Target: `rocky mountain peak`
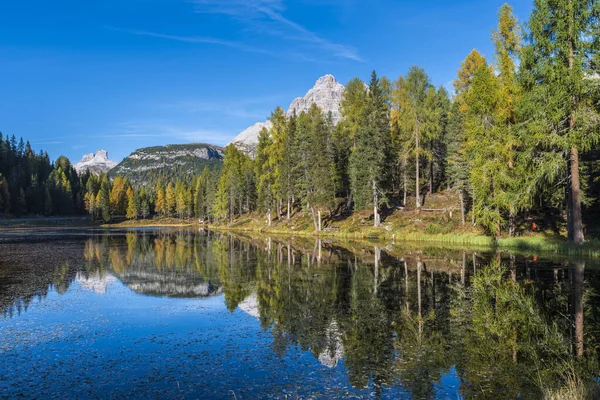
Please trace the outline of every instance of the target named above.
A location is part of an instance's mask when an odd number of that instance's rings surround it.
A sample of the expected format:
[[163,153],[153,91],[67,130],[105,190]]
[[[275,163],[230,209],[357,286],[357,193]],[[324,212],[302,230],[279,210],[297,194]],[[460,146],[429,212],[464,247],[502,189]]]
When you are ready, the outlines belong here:
[[[331,113],[334,124],[338,124],[341,119],[341,102],[343,98],[345,87],[339,83],[333,75],[328,74],[319,78],[311,89],[306,93],[304,97],[299,97],[293,100],[287,112],[288,115],[299,114],[304,111],[306,112],[314,102],[325,114]],[[255,152],[258,141],[258,136],[263,126],[270,130],[270,121],[257,123],[242,132],[230,142],[241,150],[251,154]]]
[[323,88],[327,88],[331,89],[335,87],[337,85],[337,81],[335,77],[330,74],[328,74],[323,76],[318,79],[315,85],[315,89],[316,87]]
[[78,173],[84,173],[88,171],[97,174],[101,172],[106,173],[117,165],[117,162],[111,161],[108,157],[108,152],[104,150],[98,150],[95,154],[93,153],[87,154],[83,156],[81,161],[73,165],[73,166]]

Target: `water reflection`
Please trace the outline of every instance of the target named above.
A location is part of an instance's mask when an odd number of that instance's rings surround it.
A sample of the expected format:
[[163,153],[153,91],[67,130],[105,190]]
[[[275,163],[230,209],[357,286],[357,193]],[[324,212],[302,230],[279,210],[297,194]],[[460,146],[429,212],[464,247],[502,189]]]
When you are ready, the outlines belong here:
[[43,298],[51,289],[63,294],[76,281],[84,288],[102,294],[115,278],[138,294],[182,298],[203,298],[223,294],[226,306],[232,313],[238,308],[254,318],[272,338],[271,349],[279,358],[286,358],[293,347],[309,352],[325,368],[344,368],[353,389],[373,388],[376,395],[393,392],[419,398],[437,398],[443,377],[453,377],[461,397],[536,398],[551,390],[559,389],[573,381],[584,386],[597,376],[599,320],[597,290],[600,275],[584,261],[538,261],[506,254],[477,254],[472,251],[404,248],[363,243],[337,244],[321,240],[242,237],[203,231],[149,232],[94,236],[68,245],[27,244],[27,250],[48,262],[30,269],[25,249],[13,253],[14,259],[0,263],[0,311],[8,317],[22,312],[34,298]]

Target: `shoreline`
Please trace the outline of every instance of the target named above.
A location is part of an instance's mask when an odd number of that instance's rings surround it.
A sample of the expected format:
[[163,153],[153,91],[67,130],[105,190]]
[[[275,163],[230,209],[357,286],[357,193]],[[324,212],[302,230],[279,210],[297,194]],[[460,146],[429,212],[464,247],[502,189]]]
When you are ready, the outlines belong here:
[[312,225],[305,225],[297,230],[289,221],[277,222],[270,228],[253,218],[242,219],[229,224],[205,224],[192,220],[184,220],[173,218],[163,219],[132,220],[115,223],[101,224],[82,217],[60,217],[58,218],[33,218],[0,220],[0,231],[10,229],[59,228],[80,228],[84,227],[110,229],[163,228],[204,228],[217,231],[237,233],[331,239],[340,241],[361,240],[389,243],[407,243],[445,247],[465,246],[487,250],[502,250],[520,253],[550,253],[562,256],[583,256],[591,258],[600,258],[600,241],[592,239],[579,246],[568,243],[566,238],[561,236],[552,237],[541,233],[497,239],[472,231],[452,231],[448,233],[432,234],[417,230],[412,226],[407,229],[395,229],[384,226],[377,228],[368,225],[352,226],[348,223],[340,225],[338,229],[327,229],[321,232],[312,231]]
[[408,232],[400,230],[387,230],[383,227],[377,229],[370,227],[352,232],[344,231],[325,231],[319,232],[302,229],[291,229],[284,226],[260,227],[237,223],[229,224],[203,224],[194,222],[170,219],[172,220],[127,221],[115,224],[104,224],[99,226],[110,229],[119,228],[188,228],[195,227],[224,232],[314,238],[321,238],[341,240],[362,240],[401,243],[426,244],[441,246],[466,246],[489,250],[500,250],[513,251],[521,253],[553,253],[557,255],[572,256],[584,256],[592,258],[600,258],[600,241],[590,240],[579,246],[568,243],[565,237],[550,237],[541,233],[533,235],[502,238],[498,240],[489,236],[473,233],[456,232],[447,234],[429,234],[422,232]]

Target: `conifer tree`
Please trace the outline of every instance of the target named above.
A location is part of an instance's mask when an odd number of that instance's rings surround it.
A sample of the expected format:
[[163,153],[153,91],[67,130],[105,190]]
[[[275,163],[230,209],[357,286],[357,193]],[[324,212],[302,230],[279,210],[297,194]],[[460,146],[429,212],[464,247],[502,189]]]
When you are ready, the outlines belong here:
[[156,192],[155,205],[155,212],[161,217],[165,217],[166,215],[166,206],[165,191],[160,181],[158,181],[156,185],[155,192]]
[[311,120],[311,125],[309,143],[312,150],[309,160],[308,179],[310,185],[310,189],[307,200],[311,207],[314,218],[315,207],[317,210],[317,216],[316,231],[322,231],[322,214],[324,209],[330,208],[334,205],[335,197],[335,181],[333,159],[329,150],[329,144],[333,130],[331,124],[327,122],[326,118],[316,104],[313,103],[309,110],[308,115]]
[[399,141],[403,153],[400,158],[405,159],[411,155],[415,161],[415,185],[416,207],[421,208],[420,184],[421,170],[421,158],[426,157],[430,158],[431,154],[424,145],[436,135],[435,121],[431,115],[436,99],[435,89],[431,85],[428,77],[422,68],[414,66],[409,69],[407,76],[398,80],[392,97],[395,103],[394,109],[398,110],[394,116],[394,122],[402,134]]
[[137,210],[144,220],[150,215],[150,201],[148,193],[145,187],[141,187],[139,191],[135,193],[135,201]]
[[125,215],[127,206],[127,183],[122,177],[118,176],[113,180],[111,187],[110,198],[110,202],[111,214],[116,216],[120,216]]
[[131,220],[136,219],[138,215],[138,213],[135,196],[133,189],[130,186],[127,190],[126,195],[127,203],[126,218],[130,219]]
[[49,190],[47,186],[46,186],[44,194],[44,208],[43,206],[44,215],[47,216],[52,215],[53,211],[54,211],[52,202],[52,198]]
[[275,172],[272,163],[270,159],[269,150],[272,146],[272,142],[268,130],[264,127],[259,134],[256,159],[255,160],[255,171],[257,178],[257,185],[258,205],[260,210],[266,213],[268,227],[272,225],[272,211],[274,203],[273,188],[275,177]]
[[203,220],[208,217],[207,212],[207,198],[208,182],[210,178],[210,172],[208,168],[209,167],[205,167],[202,173],[198,178],[196,182],[195,193],[195,216],[200,219]]
[[449,115],[448,122],[448,137],[447,144],[448,148],[447,165],[447,171],[450,188],[458,192],[461,211],[461,222],[465,226],[466,204],[466,200],[469,192],[471,191],[469,179],[469,168],[468,161],[469,159],[466,144],[466,135],[464,131],[464,114],[460,109],[459,103],[455,101],[452,105]]
[[169,217],[174,217],[176,213],[177,204],[177,200],[175,190],[173,185],[170,181],[166,187],[165,194],[165,215]]
[[108,222],[111,220],[110,205],[110,191],[109,184],[108,180],[106,176],[102,176],[100,187],[97,198],[97,207],[99,211],[100,216],[104,222]]
[[561,176],[556,172],[566,170],[567,182],[567,214],[568,238],[573,243],[581,244],[584,240],[581,205],[580,152],[588,150],[598,141],[598,126],[590,126],[590,122],[598,120],[598,111],[591,102],[590,96],[593,80],[589,78],[596,72],[591,61],[598,53],[600,45],[598,34],[600,7],[597,0],[534,0],[534,7],[528,26],[527,44],[524,48],[520,71],[520,80],[525,91],[523,117],[527,122],[526,139],[532,157],[535,172],[532,177],[538,185],[559,180]]
[[268,160],[273,176],[273,182],[271,188],[273,195],[278,218],[281,216],[282,202],[287,195],[288,184],[287,180],[289,176],[287,170],[290,166],[287,160],[288,139],[287,130],[287,118],[285,112],[281,107],[277,107],[270,117],[272,123],[272,127],[269,132],[271,137],[271,141],[268,150]]
[[363,114],[363,121],[357,133],[355,149],[350,157],[350,170],[351,184],[356,207],[362,209],[372,206],[374,211],[374,226],[378,227],[380,223],[379,207],[387,200],[384,188],[384,176],[390,141],[389,128],[389,118],[388,109],[380,82],[374,70],[370,81],[366,107]]

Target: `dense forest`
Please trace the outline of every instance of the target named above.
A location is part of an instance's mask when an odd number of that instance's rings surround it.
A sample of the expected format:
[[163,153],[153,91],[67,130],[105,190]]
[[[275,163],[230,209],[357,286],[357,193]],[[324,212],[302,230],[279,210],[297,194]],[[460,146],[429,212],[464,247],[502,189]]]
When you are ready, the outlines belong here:
[[271,113],[272,129],[262,130],[254,159],[230,145],[226,150],[222,169],[205,169],[201,175],[158,180],[149,185],[133,187],[126,179],[92,175],[78,178],[65,158],[50,165],[46,155],[35,156],[28,147],[4,140],[0,161],[0,211],[8,214],[81,212],[83,208],[97,219],[165,217],[196,218],[206,221],[229,221],[253,211],[264,213],[267,226],[279,218],[288,218],[299,208],[311,214],[316,232],[322,230],[325,218],[358,210],[371,209],[373,226],[378,227],[389,210],[409,208],[420,210],[428,196],[440,191],[454,191],[459,199],[462,224],[480,225],[490,236],[514,235],[517,226],[533,214],[546,216],[554,225],[563,223],[570,242],[584,242],[584,218],[591,219],[600,199],[600,156],[596,147],[600,134],[600,3],[594,0],[572,1],[535,0],[531,18],[525,27],[518,22],[508,4],[500,8],[498,25],[490,35],[496,50],[492,60],[475,50],[470,52],[459,67],[452,95],[443,87],[435,88],[425,70],[415,65],[394,81],[373,73],[367,85],[356,77],[348,83],[342,105],[343,120],[337,125],[315,105],[307,112],[288,117],[280,106]]
[[66,157],[59,157],[53,164],[46,152],[35,153],[29,142],[25,143],[22,138],[18,143],[15,137],[5,137],[0,132],[0,216],[51,215],[66,215],[81,214],[85,212],[83,197],[88,175],[79,177]]

